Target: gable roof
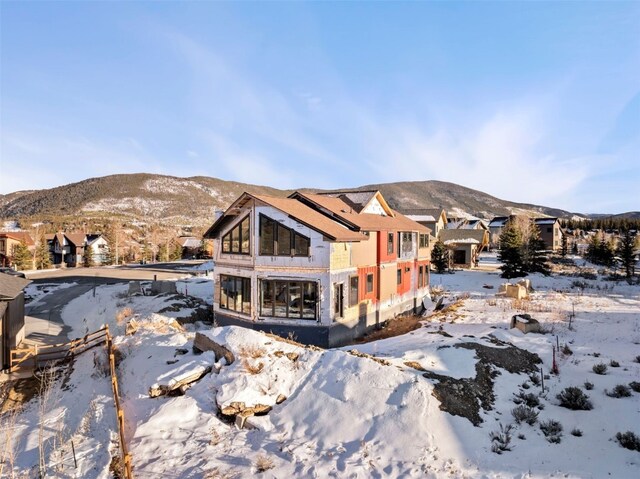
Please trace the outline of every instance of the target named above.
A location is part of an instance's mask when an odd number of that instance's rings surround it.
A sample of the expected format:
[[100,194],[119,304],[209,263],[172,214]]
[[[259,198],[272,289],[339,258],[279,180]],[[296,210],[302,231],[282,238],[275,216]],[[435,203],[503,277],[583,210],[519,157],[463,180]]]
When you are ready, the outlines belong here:
[[23,241],[28,246],[34,246],[35,242],[34,241],[28,232],[20,231],[12,231],[8,232],[0,232],[0,237],[9,238],[22,242]]
[[82,233],[64,233],[64,235],[70,243],[71,243],[77,247],[79,246],[83,246],[84,243],[86,238],[86,234]]
[[479,244],[481,245],[488,244],[488,232],[483,229],[449,229],[440,231],[439,239],[446,245],[459,244]]
[[509,217],[505,216],[498,216],[500,217],[495,217],[490,221],[489,226],[490,228],[495,227],[503,227],[509,219]]
[[430,229],[422,225],[391,209],[393,216],[385,216],[367,213],[358,213],[351,208],[340,198],[308,193],[295,192],[288,198],[295,198],[312,204],[324,211],[326,215],[332,216],[347,225],[358,230],[365,231],[378,231],[382,230],[401,231],[416,231],[424,233],[430,233]]
[[178,237],[177,242],[181,247],[186,248],[198,248],[202,245],[202,241],[199,239],[195,237],[189,236],[185,236],[187,237]]
[[317,195],[338,198],[358,213],[360,213],[364,210],[375,200],[377,200],[387,215],[393,216],[395,212],[391,209],[382,195],[379,190],[365,190],[363,191],[338,191],[317,193]]
[[554,224],[558,221],[559,221],[557,217],[546,217],[544,218],[535,218],[534,221],[537,225],[550,225]]
[[[446,213],[444,209],[440,208],[403,208],[399,210],[403,214],[410,217],[421,217],[419,220],[422,221],[438,221],[443,214],[445,217],[445,223],[446,221]],[[424,220],[422,217],[425,217]]]
[[229,207],[221,217],[216,220],[203,236],[205,238],[213,238],[229,223],[238,215],[244,205],[252,199],[277,209],[286,214],[300,223],[318,232],[335,241],[359,241],[368,240],[367,236],[352,230],[304,204],[300,201],[289,198],[274,197],[265,195],[253,195],[245,192]]
[[27,285],[31,283],[31,281],[20,277],[3,273],[0,273],[0,299],[12,299],[19,295]]

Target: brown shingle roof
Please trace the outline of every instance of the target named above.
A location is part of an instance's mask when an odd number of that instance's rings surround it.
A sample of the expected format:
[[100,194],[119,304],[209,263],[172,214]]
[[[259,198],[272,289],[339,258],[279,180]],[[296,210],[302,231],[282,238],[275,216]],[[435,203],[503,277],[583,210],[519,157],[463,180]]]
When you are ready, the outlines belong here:
[[79,246],[83,246],[86,236],[84,233],[64,233],[67,239],[77,247]]
[[31,281],[23,278],[3,273],[0,273],[0,298],[7,299],[12,299],[19,295],[27,285],[31,283]]
[[309,207],[297,200],[288,198],[284,198],[261,195],[254,195],[255,198],[289,215],[301,223],[323,234],[336,241],[362,241],[368,238],[361,233],[352,231],[333,220]]
[[358,213],[354,210],[346,203],[339,198],[323,195],[296,192],[291,196],[298,196],[304,198],[329,211],[341,219],[351,224],[364,231],[379,231],[383,230],[398,231],[417,231],[425,233],[429,233],[430,229],[394,211],[395,217],[364,213]]
[[31,236],[26,232],[21,231],[17,232],[0,232],[0,237],[11,238],[18,241],[24,241],[27,246],[31,246],[35,245],[35,243]]

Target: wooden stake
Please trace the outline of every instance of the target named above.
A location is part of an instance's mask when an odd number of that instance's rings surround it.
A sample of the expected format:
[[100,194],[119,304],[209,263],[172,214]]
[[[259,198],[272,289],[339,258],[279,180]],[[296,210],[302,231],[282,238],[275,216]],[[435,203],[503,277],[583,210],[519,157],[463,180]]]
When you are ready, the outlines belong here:
[[74,466],[76,470],[77,468],[77,461],[76,457],[74,443],[72,439],[71,441],[72,450],[74,461]]

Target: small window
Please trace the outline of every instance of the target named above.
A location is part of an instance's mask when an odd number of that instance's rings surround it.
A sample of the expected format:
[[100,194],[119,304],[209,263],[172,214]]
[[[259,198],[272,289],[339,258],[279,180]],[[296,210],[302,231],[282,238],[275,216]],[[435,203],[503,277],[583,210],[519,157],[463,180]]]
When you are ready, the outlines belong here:
[[366,292],[369,293],[373,292],[373,289],[374,277],[373,273],[369,273],[368,275],[367,273],[366,284]]
[[423,287],[423,265],[419,266],[418,279],[418,288]]
[[350,287],[349,306],[352,307],[357,305],[359,301],[358,294],[359,293],[358,286],[359,282],[358,280],[358,276],[352,276],[350,279]]
[[420,234],[419,239],[419,247],[421,248],[425,248],[429,246],[428,234]]
[[402,269],[397,269],[397,283],[398,285],[402,284]]
[[387,250],[388,254],[392,254],[394,250],[394,233],[388,233],[388,246]]

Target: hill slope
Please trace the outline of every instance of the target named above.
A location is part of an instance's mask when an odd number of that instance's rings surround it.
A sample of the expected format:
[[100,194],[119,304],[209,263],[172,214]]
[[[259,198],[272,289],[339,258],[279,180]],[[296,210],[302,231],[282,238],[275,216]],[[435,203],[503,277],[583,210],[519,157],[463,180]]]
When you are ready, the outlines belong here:
[[[0,218],[9,219],[55,215],[60,216],[94,216],[120,214],[140,221],[157,220],[173,223],[202,225],[211,221],[215,209],[224,209],[243,192],[281,196],[287,195],[291,191],[200,176],[187,178],[141,173],[116,175],[90,179],[50,189],[31,191],[22,191],[0,196]],[[380,190],[393,208],[444,208],[447,212],[456,216],[472,215],[485,218],[516,213],[570,217],[572,213],[559,209],[502,200],[482,192],[451,183],[439,181],[416,181],[368,185],[352,189],[357,190],[373,189]]]

